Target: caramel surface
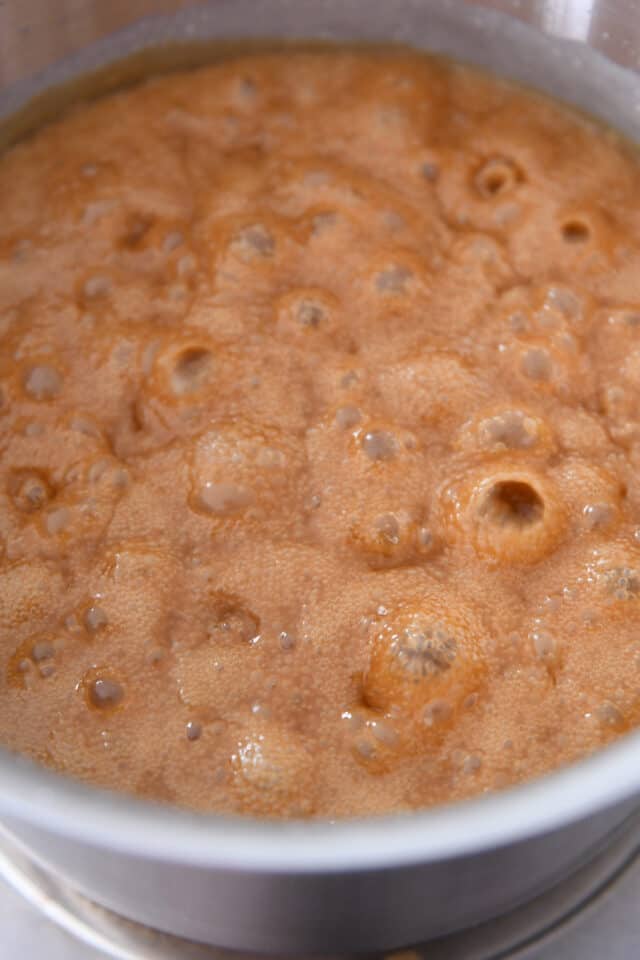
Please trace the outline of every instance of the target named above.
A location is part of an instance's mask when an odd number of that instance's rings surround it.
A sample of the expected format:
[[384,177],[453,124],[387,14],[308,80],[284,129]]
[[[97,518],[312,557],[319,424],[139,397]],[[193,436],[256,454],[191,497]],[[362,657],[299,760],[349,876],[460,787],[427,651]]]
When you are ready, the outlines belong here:
[[365,814],[422,807],[508,786],[583,757],[640,722],[640,165],[634,152],[611,132],[555,103],[466,68],[402,51],[354,52],[341,50],[240,55],[202,69],[160,77],[71,112],[0,157],[0,741],[56,769],[101,785],[199,809],[284,817]]

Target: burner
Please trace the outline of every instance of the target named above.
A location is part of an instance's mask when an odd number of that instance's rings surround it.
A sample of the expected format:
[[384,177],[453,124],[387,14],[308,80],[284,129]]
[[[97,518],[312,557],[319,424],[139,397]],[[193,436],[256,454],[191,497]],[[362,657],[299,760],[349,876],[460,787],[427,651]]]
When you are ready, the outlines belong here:
[[[534,900],[504,916],[469,930],[403,951],[386,955],[386,960],[534,960],[542,954],[555,957],[554,944],[566,936],[568,928],[584,921],[597,905],[614,892],[631,870],[640,871],[639,815],[635,814],[611,836],[606,846],[567,879]],[[7,831],[0,828],[0,876],[47,918],[68,931],[82,943],[116,960],[243,960],[242,955],[231,951],[188,942],[134,923],[103,908],[75,892],[63,882],[32,862]],[[575,957],[574,953],[562,953],[567,957]]]

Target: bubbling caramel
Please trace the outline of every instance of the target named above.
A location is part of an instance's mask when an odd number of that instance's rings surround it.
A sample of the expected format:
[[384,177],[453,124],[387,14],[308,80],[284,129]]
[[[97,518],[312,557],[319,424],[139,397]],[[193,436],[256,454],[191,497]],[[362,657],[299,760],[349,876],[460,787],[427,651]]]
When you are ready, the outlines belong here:
[[84,781],[201,810],[271,817],[337,817],[413,809],[460,799],[525,781],[592,752],[640,723],[640,164],[634,151],[611,131],[551,101],[469,69],[405,50],[294,49],[236,54],[199,69],[162,76],[70,111],[0,157],[0,743]]

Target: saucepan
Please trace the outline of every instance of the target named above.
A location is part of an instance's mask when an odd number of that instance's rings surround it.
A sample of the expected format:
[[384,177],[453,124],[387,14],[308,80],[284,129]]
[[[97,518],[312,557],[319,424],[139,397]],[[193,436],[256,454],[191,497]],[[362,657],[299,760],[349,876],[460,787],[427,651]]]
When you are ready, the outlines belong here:
[[[402,815],[341,822],[269,822],[194,814],[101,791],[41,769],[25,759],[0,751],[0,821],[30,855],[82,893],[132,919],[178,935],[213,944],[267,952],[379,950],[443,935],[505,912],[556,883],[597,853],[613,832],[640,807],[640,734],[631,735],[578,764],[517,788],[446,807]],[[640,142],[640,20],[634,0],[502,0],[468,3],[456,0],[225,0],[198,4],[167,0],[5,0],[0,3],[0,120],[19,113],[21,119],[4,127],[14,137],[26,132],[38,113],[23,109],[34,97],[44,110],[48,92],[146,48],[174,42],[190,57],[204,40],[294,37],[405,43],[461,58],[546,91],[607,120]],[[105,71],[103,83],[112,84],[127,71]]]

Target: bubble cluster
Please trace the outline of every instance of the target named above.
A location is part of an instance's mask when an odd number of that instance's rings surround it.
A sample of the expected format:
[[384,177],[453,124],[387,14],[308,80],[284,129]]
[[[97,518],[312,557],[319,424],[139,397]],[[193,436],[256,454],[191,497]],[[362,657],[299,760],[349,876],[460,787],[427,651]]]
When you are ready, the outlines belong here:
[[372,569],[380,569],[414,565],[435,558],[440,544],[430,528],[419,524],[420,513],[402,508],[395,507],[385,512],[375,513],[365,513],[357,520],[353,522],[348,533],[347,542],[357,554],[361,555]]
[[370,657],[363,679],[363,695],[368,706],[384,714],[398,713],[413,730],[423,730],[431,726],[424,723],[425,709],[435,701],[445,700],[452,712],[460,707],[467,696],[483,684],[484,667],[480,653],[483,641],[482,627],[472,611],[461,608],[456,602],[454,615],[448,610],[444,598],[433,592],[414,605],[405,605],[390,614],[386,613],[372,624]]
[[543,456],[554,450],[557,442],[549,423],[541,417],[529,411],[515,407],[500,408],[493,407],[480,412],[464,423],[457,437],[457,445],[463,452],[476,453],[484,452],[497,455],[508,452],[525,457]]
[[267,816],[282,813],[283,809],[289,817],[309,816],[314,810],[313,786],[313,758],[296,739],[285,731],[270,725],[239,739],[231,758],[233,777],[232,789],[252,813]]
[[34,678],[48,679],[56,674],[56,656],[64,645],[61,637],[45,634],[29,638],[21,643],[13,652],[9,660],[6,672],[6,678],[10,687],[21,689],[30,688]]
[[94,783],[204,810],[269,817],[354,816],[439,804],[513,784],[590,753],[640,723],[640,411],[640,251],[636,223],[638,160],[621,141],[550,101],[461,66],[403,51],[305,50],[239,52],[192,72],[179,71],[78,107],[0,158],[0,338],[0,672],[4,680],[0,743]]

